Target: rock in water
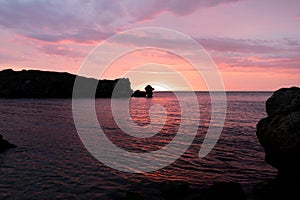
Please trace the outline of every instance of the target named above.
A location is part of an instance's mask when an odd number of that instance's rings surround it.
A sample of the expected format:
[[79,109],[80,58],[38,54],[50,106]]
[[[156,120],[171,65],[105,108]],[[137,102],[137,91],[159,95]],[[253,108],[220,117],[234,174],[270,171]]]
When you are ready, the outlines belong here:
[[269,117],[270,116],[274,116],[280,114],[293,112],[300,111],[300,88],[296,87],[292,87],[290,88],[283,88],[274,92],[274,94],[267,100],[266,105],[266,111]]
[[151,85],[147,85],[145,88],[146,94],[147,94],[147,98],[152,98],[153,97],[153,93],[154,87],[153,89]]
[[265,151],[266,156],[265,157],[266,162],[278,169],[278,179],[282,178],[290,181],[294,180],[299,183],[300,177],[300,103],[300,88],[296,87],[290,88],[283,88],[274,92],[272,96],[266,101],[266,111],[269,116],[259,121],[257,125],[257,136]]
[[239,183],[235,182],[218,182],[220,183],[216,183],[210,187],[204,199],[207,200],[219,200],[223,199],[238,200],[246,200],[246,196],[242,186]]
[[160,188],[163,195],[164,199],[168,200],[181,199],[187,199],[187,197],[190,193],[191,195],[191,189],[187,183],[183,181],[166,181],[161,184]]
[[0,152],[2,152],[10,148],[14,148],[17,146],[15,145],[10,143],[6,140],[2,138],[4,137],[1,135],[0,136]]

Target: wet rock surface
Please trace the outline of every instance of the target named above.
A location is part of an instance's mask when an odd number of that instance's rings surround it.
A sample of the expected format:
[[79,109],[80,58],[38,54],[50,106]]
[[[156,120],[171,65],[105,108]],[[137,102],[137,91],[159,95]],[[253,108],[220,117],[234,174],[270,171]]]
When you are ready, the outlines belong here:
[[259,121],[257,125],[257,136],[265,151],[265,161],[274,167],[278,170],[278,174],[275,180],[268,184],[265,184],[265,190],[269,190],[269,193],[273,195],[274,198],[278,198],[287,197],[287,193],[289,193],[289,199],[300,199],[300,193],[294,188],[300,188],[300,88],[296,87],[290,88],[283,88],[274,92],[272,96],[266,101],[266,111],[268,115],[267,117]]
[[299,176],[300,172],[300,124],[300,88],[292,87],[294,88],[285,88],[277,91],[266,101],[266,111],[268,116],[260,121],[257,126],[257,136],[262,146],[264,147],[266,155],[265,160],[274,167],[278,169],[279,175],[288,176]]
[[[153,194],[153,198],[149,198],[151,199],[170,200],[218,200],[222,199],[241,200],[246,200],[246,196],[242,187],[239,183],[233,182],[222,182],[216,183],[206,188],[196,189],[198,188],[192,188],[191,185],[183,181],[166,181],[156,185],[158,188],[159,197],[155,194]],[[140,200],[145,199],[149,199],[143,196],[143,192],[135,191],[126,191],[121,199],[122,200],[133,199]]]
[[4,137],[1,135],[0,136],[0,153],[5,151],[6,150],[11,148],[15,148],[17,146],[13,144],[12,144],[6,140],[2,138]]

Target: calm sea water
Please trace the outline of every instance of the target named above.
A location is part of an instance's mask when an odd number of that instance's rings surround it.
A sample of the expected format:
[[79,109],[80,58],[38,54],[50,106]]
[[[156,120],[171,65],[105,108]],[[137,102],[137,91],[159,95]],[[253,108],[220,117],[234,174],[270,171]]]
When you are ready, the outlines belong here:
[[[241,92],[243,93],[227,93],[227,100],[228,107],[226,119],[222,134],[213,150],[205,158],[199,159],[198,153],[209,124],[210,116],[210,98],[208,93],[197,93],[201,117],[197,134],[193,143],[183,156],[169,166],[151,173],[135,174],[122,172],[109,168],[91,156],[82,143],[77,133],[73,120],[71,99],[43,99],[39,100],[21,99],[0,99],[0,133],[8,140],[19,147],[11,149],[0,155],[0,199],[33,199],[82,198],[114,199],[123,195],[125,191],[130,190],[140,191],[148,198],[155,198],[160,195],[156,192],[158,183],[167,180],[181,180],[190,183],[192,187],[199,188],[221,181],[236,181],[241,183],[246,189],[263,180],[274,178],[276,171],[264,162],[264,152],[257,139],[255,134],[257,122],[265,116],[265,101],[272,93]],[[147,152],[156,150],[168,144],[174,137],[180,123],[180,108],[174,95],[170,93],[156,93],[154,99],[135,98],[131,100],[131,108],[130,113],[132,118],[138,125],[143,126],[150,123],[148,112],[149,107],[154,104],[161,104],[167,112],[167,120],[162,130],[156,135],[147,139],[137,139],[122,132],[114,122],[110,107],[110,99],[96,99],[96,106],[98,119],[108,138],[123,149],[133,152]],[[187,101],[191,94],[185,93]]]

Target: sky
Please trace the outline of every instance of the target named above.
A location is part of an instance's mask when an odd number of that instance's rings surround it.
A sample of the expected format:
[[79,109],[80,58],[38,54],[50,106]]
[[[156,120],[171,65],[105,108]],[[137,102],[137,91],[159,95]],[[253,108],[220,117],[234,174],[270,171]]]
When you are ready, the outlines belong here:
[[[183,1],[179,0],[126,0],[122,1],[114,0],[20,0],[0,0],[0,70],[10,68],[15,70],[32,69],[65,72],[77,74],[84,65],[91,51],[111,38],[136,28],[153,27],[158,27],[179,32],[190,37],[201,45],[215,64],[218,72],[223,80],[225,90],[232,91],[272,91],[283,87],[300,86],[300,0],[187,0]],[[127,35],[125,39],[117,41],[103,53],[97,55],[99,59],[115,54],[117,50],[141,43],[142,38],[147,38],[147,49],[131,52],[114,59],[103,75],[95,73],[96,78],[114,79],[124,76],[130,78],[133,89],[143,89],[145,84],[151,84],[158,90],[190,90],[182,82],[187,81],[194,90],[207,90],[208,86],[202,73],[202,78],[193,67],[181,57],[168,51],[169,47],[186,50],[187,46],[177,38],[173,38],[169,35],[158,34],[152,35]],[[150,48],[158,44],[166,48],[161,50]],[[188,52],[196,56],[194,48]],[[183,77],[183,81],[178,79],[177,75]],[[103,67],[100,60],[98,66]]]

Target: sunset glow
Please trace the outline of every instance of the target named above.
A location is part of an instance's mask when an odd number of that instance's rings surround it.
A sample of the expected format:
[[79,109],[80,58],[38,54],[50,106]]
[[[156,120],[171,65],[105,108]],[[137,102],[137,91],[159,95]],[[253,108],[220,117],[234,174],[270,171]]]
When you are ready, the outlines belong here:
[[[55,1],[51,2],[37,1],[0,1],[0,35],[1,39],[0,58],[0,70],[10,68],[15,70],[32,69],[66,72],[77,74],[84,60],[93,48],[113,35],[133,28],[154,27],[161,27],[178,31],[190,36],[205,48],[217,66],[222,76],[226,90],[274,90],[281,87],[300,86],[300,23],[299,14],[300,2],[296,0],[287,1],[255,0],[189,1],[168,1],[161,3],[157,1],[141,1],[133,6],[131,1],[92,1],[79,0],[63,2]],[[104,78],[113,79],[125,76],[127,68],[149,65],[144,70],[126,75],[131,79],[133,89],[138,89],[147,83],[156,85],[156,92],[170,88],[174,90],[187,90],[173,77],[172,72],[161,71],[156,67],[150,67],[149,63],[160,64],[177,70],[189,80],[194,90],[206,90],[205,83],[191,71],[186,69],[186,65],[167,52],[158,52],[153,50],[136,52],[114,61],[112,69],[105,73]],[[167,46],[174,45],[178,48],[185,48],[183,43],[164,39],[159,42]],[[130,45],[139,38],[127,38],[123,45]],[[163,78],[165,82],[165,86],[158,84]],[[112,53],[113,49],[107,49],[107,55]],[[149,47],[156,40],[149,40]],[[106,55],[98,55],[102,57]]]
[[255,200],[272,199],[300,199],[300,0],[0,0],[0,123],[0,199],[96,199],[107,200],[150,199],[154,200],[185,199],[211,200],[216,199],[251,199]]

